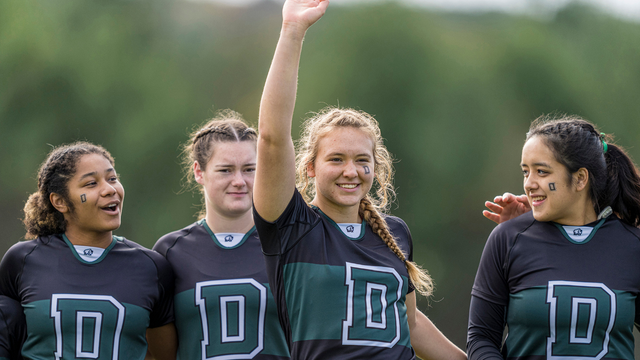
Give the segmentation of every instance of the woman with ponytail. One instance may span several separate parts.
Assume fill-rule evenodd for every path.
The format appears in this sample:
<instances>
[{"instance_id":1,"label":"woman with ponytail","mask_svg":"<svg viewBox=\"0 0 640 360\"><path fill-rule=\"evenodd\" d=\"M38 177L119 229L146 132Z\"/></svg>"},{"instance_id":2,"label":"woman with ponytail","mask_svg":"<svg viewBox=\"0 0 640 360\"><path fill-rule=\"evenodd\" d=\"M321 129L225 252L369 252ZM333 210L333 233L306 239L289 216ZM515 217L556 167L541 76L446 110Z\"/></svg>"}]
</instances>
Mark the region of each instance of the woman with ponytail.
<instances>
[{"instance_id":1,"label":"woman with ponytail","mask_svg":"<svg viewBox=\"0 0 640 360\"><path fill-rule=\"evenodd\" d=\"M416 291L427 297L431 294L432 284L429 275L412 261L412 240L406 224L400 219L383 213L394 197L392 159L384 146L376 120L364 112L347 109L327 108L307 121L296 158L291 132L298 68L303 37L307 29L323 15L328 5L326 0L289 0L284 3L282 30L265 86L260 108L257 167L254 189L254 218L266 258L269 281L278 305L279 317L289 344L293 359L414 359L416 355L431 359L465 359L464 353L444 337L416 307Z\"/></svg>"},{"instance_id":2,"label":"woman with ponytail","mask_svg":"<svg viewBox=\"0 0 640 360\"><path fill-rule=\"evenodd\" d=\"M181 229L165 235L158 240L153 249L164 255L171 265L175 274L175 315L179 341L178 348L178 359L232 359L285 360L290 358L283 331L279 323L273 293L269 290L264 258L252 216L252 194L256 165L256 151L257 131L247 125L240 114L231 110L224 110L193 132L183 147L183 166L187 187L200 190L204 205L198 216L199 220Z\"/></svg>"},{"instance_id":3,"label":"woman with ponytail","mask_svg":"<svg viewBox=\"0 0 640 360\"><path fill-rule=\"evenodd\" d=\"M541 118L532 123L523 148L521 166L524 176L525 195L516 197L508 193L487 204L491 212L486 211L484 216L501 224L494 229L484 249L472 291L467 346L470 359L534 358L559 359L634 359L633 327L640 324L640 274L638 267L640 251L640 173L622 148L612 143L612 137L599 132L593 124L572 115L557 119ZM505 326L508 336L503 340Z\"/></svg>"},{"instance_id":4,"label":"woman with ponytail","mask_svg":"<svg viewBox=\"0 0 640 360\"><path fill-rule=\"evenodd\" d=\"M42 165L38 174L38 190L30 196L24 208L27 241L17 243L8 250L0 263L0 294L20 302L26 319L26 338L21 350L22 356L29 359L99 358L104 359L145 359L148 349L156 359L175 359L176 341L172 307L173 275L170 266L162 256L131 241L112 234L120 225L125 191L117 176L112 156L102 147L84 141L54 148Z\"/></svg>"}]
</instances>

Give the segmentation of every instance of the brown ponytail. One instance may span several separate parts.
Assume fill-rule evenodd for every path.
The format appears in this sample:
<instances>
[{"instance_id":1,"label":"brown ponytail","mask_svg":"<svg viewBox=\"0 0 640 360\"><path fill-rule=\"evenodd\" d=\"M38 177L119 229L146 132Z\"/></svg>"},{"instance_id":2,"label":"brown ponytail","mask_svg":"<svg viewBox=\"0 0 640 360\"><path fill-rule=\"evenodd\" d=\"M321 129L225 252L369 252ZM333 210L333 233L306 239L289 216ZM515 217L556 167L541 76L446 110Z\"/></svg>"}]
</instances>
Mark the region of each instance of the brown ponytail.
<instances>
[{"instance_id":1,"label":"brown ponytail","mask_svg":"<svg viewBox=\"0 0 640 360\"><path fill-rule=\"evenodd\" d=\"M392 252L405 264L411 281L417 292L428 298L433 292L433 282L427 271L411 261L407 260L405 255L399 247L394 237L390 232L386 222L381 216L377 209L373 206L368 195L360 201L359 212L360 217L366 221L371 227L375 233L379 235Z\"/></svg>"}]
</instances>

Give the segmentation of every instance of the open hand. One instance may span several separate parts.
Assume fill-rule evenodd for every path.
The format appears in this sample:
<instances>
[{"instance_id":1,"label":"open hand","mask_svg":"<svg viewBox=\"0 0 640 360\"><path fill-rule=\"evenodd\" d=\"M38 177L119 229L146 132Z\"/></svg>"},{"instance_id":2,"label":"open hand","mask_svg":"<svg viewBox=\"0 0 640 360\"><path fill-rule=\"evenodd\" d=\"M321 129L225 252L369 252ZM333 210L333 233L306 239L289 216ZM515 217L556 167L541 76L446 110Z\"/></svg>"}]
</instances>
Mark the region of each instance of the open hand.
<instances>
[{"instance_id":1,"label":"open hand","mask_svg":"<svg viewBox=\"0 0 640 360\"><path fill-rule=\"evenodd\" d=\"M490 220L491 220L498 224L519 216L531 210L531 207L525 194L518 196L507 192L501 196L496 196L493 202L487 201L484 205L490 210L484 210L483 215Z\"/></svg>"},{"instance_id":2,"label":"open hand","mask_svg":"<svg viewBox=\"0 0 640 360\"><path fill-rule=\"evenodd\" d=\"M287 0L283 7L283 25L299 27L306 31L307 29L323 16L329 4L329 0Z\"/></svg>"}]
</instances>

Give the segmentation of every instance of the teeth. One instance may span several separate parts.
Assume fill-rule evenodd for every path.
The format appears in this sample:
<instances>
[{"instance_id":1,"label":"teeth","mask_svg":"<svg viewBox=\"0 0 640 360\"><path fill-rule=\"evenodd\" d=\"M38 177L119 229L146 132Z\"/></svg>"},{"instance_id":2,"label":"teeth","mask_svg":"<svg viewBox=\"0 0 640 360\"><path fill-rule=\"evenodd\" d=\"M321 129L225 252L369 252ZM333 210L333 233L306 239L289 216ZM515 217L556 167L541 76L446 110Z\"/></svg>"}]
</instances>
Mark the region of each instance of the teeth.
<instances>
[{"instance_id":1,"label":"teeth","mask_svg":"<svg viewBox=\"0 0 640 360\"><path fill-rule=\"evenodd\" d=\"M547 197L543 196L536 196L531 198L533 199L531 200L536 201L541 201L545 199Z\"/></svg>"},{"instance_id":2,"label":"teeth","mask_svg":"<svg viewBox=\"0 0 640 360\"><path fill-rule=\"evenodd\" d=\"M349 189L352 189L357 187L357 185L353 184L342 184L338 186Z\"/></svg>"}]
</instances>

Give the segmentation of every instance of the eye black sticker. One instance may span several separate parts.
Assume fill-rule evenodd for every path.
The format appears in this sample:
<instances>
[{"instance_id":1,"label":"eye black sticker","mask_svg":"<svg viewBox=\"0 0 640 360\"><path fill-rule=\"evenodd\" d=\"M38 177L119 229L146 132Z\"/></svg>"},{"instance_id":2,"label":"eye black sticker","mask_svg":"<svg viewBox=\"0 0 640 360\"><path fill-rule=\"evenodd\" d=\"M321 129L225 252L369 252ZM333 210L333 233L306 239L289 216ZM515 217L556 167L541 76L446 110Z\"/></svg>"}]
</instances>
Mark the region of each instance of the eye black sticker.
<instances>
[{"instance_id":1,"label":"eye black sticker","mask_svg":"<svg viewBox=\"0 0 640 360\"><path fill-rule=\"evenodd\" d=\"M549 189L552 191L556 191L556 188L555 183L549 183Z\"/></svg>"},{"instance_id":2,"label":"eye black sticker","mask_svg":"<svg viewBox=\"0 0 640 360\"><path fill-rule=\"evenodd\" d=\"M81 201L82 203L86 202L86 194L81 194Z\"/></svg>"},{"instance_id":3,"label":"eye black sticker","mask_svg":"<svg viewBox=\"0 0 640 360\"><path fill-rule=\"evenodd\" d=\"M363 166L365 174L369 174L370 173L370 169L369 167L365 165L366 166Z\"/></svg>"}]
</instances>

